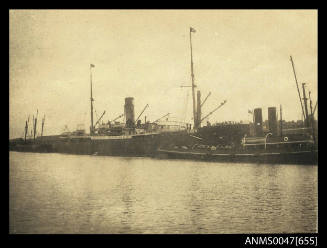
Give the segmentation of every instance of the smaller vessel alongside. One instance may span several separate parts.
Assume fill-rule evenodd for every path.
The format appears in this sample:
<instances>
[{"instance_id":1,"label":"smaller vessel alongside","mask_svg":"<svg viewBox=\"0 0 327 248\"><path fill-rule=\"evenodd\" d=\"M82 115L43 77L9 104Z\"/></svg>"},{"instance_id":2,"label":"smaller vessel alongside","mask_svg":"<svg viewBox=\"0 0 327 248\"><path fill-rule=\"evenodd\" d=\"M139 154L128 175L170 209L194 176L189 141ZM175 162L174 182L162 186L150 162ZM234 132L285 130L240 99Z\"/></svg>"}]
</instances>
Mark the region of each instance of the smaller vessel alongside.
<instances>
[{"instance_id":1,"label":"smaller vessel alongside","mask_svg":"<svg viewBox=\"0 0 327 248\"><path fill-rule=\"evenodd\" d=\"M163 146L158 149L158 158L186 159L212 161L221 162L236 162L255 163L278 164L308 164L313 165L318 163L318 150L313 136L309 133L307 129L298 129L297 132L287 134L286 130L281 134L277 134L270 130L262 136L248 136L251 131L249 127L248 132L238 139L231 139L223 135L214 139L209 139L201 135L201 133L196 133L197 141L191 144L171 144L168 146ZM255 122L255 125L259 123Z\"/></svg>"},{"instance_id":2,"label":"smaller vessel alongside","mask_svg":"<svg viewBox=\"0 0 327 248\"><path fill-rule=\"evenodd\" d=\"M305 83L302 84L303 92L303 98L301 98L292 57L290 57L300 101L304 121L296 129L283 129L282 108L280 105L280 125L278 125L276 107L272 107L268 108L268 130L264 131L263 129L262 108L256 108L253 112L249 111L253 116L253 125L232 124L201 127L201 123L206 118L201 118L201 107L207 98L202 103L200 98L202 93L198 90L197 95L197 103L195 99L195 89L193 67L192 38L192 33L196 31L190 27L191 70L193 102L193 116L195 133L188 135L194 138L191 142L175 142L164 146L160 146L157 151L157 157L162 158L175 158L203 160L209 161L240 162L271 163L275 164L282 163L307 164L313 165L318 163L317 128L315 125L314 114L316 107L312 110L312 101L309 93L311 114L309 113L305 88ZM225 100L223 103L210 113L211 114L226 102Z\"/></svg>"}]
</instances>

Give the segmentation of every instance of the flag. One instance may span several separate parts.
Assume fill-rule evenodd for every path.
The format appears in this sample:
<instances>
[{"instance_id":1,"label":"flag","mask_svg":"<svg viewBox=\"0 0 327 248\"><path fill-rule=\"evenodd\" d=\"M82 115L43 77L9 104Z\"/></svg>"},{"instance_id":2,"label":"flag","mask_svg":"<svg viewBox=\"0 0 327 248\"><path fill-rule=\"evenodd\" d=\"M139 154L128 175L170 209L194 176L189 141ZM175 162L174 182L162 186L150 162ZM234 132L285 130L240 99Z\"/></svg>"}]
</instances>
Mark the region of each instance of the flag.
<instances>
[{"instance_id":1,"label":"flag","mask_svg":"<svg viewBox=\"0 0 327 248\"><path fill-rule=\"evenodd\" d=\"M251 110L248 110L249 115L250 114L253 114Z\"/></svg>"},{"instance_id":2,"label":"flag","mask_svg":"<svg viewBox=\"0 0 327 248\"><path fill-rule=\"evenodd\" d=\"M196 30L194 28L190 27L190 32L196 32Z\"/></svg>"},{"instance_id":3,"label":"flag","mask_svg":"<svg viewBox=\"0 0 327 248\"><path fill-rule=\"evenodd\" d=\"M96 67L92 64L90 64L91 69L92 67Z\"/></svg>"}]
</instances>

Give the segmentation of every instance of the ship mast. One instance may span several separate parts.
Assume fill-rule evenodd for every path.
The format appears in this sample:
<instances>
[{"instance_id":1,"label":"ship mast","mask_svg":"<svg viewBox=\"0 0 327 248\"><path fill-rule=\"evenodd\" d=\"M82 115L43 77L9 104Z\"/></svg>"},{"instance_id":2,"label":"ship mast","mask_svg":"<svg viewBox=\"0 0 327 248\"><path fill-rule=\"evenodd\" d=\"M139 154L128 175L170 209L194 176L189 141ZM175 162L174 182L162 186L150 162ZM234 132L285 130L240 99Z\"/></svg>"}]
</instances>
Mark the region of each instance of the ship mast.
<instances>
[{"instance_id":1,"label":"ship mast","mask_svg":"<svg viewBox=\"0 0 327 248\"><path fill-rule=\"evenodd\" d=\"M37 125L38 110L37 108L37 111L35 119L33 117L34 121L33 126L34 124L33 131L33 137L34 141L36 137Z\"/></svg>"},{"instance_id":2,"label":"ship mast","mask_svg":"<svg viewBox=\"0 0 327 248\"><path fill-rule=\"evenodd\" d=\"M28 116L28 118L25 124L25 135L24 140L26 143L26 138L28 134L28 130L29 120L30 116Z\"/></svg>"},{"instance_id":3,"label":"ship mast","mask_svg":"<svg viewBox=\"0 0 327 248\"><path fill-rule=\"evenodd\" d=\"M26 119L25 126L25 130L24 141L26 144L26 139L28 128L28 124Z\"/></svg>"},{"instance_id":4,"label":"ship mast","mask_svg":"<svg viewBox=\"0 0 327 248\"><path fill-rule=\"evenodd\" d=\"M193 64L192 47L192 38L191 33L194 32L195 34L196 30L191 27L190 28L190 41L191 59L191 71L192 85L192 89L193 107L193 111L194 127L192 128L196 129L197 127L196 107L195 96L195 89L196 85L194 83L194 79Z\"/></svg>"},{"instance_id":5,"label":"ship mast","mask_svg":"<svg viewBox=\"0 0 327 248\"><path fill-rule=\"evenodd\" d=\"M95 66L92 64L90 64L90 85L91 89L90 87L91 99L90 97L91 105L91 120L90 135L93 135L93 130L94 132L93 127L94 129L93 124L93 101L94 101L92 93L92 68Z\"/></svg>"},{"instance_id":6,"label":"ship mast","mask_svg":"<svg viewBox=\"0 0 327 248\"><path fill-rule=\"evenodd\" d=\"M43 132L45 119L45 114L42 120L42 126L41 133L41 137L43 137Z\"/></svg>"},{"instance_id":7,"label":"ship mast","mask_svg":"<svg viewBox=\"0 0 327 248\"><path fill-rule=\"evenodd\" d=\"M303 93L303 99L305 110L305 120L304 118L305 127L309 127L308 109L307 102L308 98L306 96L305 87L305 83L302 83Z\"/></svg>"},{"instance_id":8,"label":"ship mast","mask_svg":"<svg viewBox=\"0 0 327 248\"><path fill-rule=\"evenodd\" d=\"M282 114L282 105L280 105L280 135L282 138L283 134L283 124L282 121L283 123Z\"/></svg>"},{"instance_id":9,"label":"ship mast","mask_svg":"<svg viewBox=\"0 0 327 248\"><path fill-rule=\"evenodd\" d=\"M312 135L314 143L315 145L315 139L314 124L314 119L312 107L311 93L309 90L310 109L311 111L310 120L312 131Z\"/></svg>"}]
</instances>

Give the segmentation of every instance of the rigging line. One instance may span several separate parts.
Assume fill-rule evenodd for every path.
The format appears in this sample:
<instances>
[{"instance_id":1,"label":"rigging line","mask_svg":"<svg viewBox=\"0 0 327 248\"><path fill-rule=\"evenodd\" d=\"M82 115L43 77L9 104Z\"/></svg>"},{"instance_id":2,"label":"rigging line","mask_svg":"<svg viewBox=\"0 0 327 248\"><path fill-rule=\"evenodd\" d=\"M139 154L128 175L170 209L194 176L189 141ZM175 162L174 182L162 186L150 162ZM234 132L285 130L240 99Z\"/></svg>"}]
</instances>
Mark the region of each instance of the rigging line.
<instances>
[{"instance_id":1,"label":"rigging line","mask_svg":"<svg viewBox=\"0 0 327 248\"><path fill-rule=\"evenodd\" d=\"M96 115L96 119L98 119L97 111L96 110L95 105L94 107L94 111Z\"/></svg>"}]
</instances>

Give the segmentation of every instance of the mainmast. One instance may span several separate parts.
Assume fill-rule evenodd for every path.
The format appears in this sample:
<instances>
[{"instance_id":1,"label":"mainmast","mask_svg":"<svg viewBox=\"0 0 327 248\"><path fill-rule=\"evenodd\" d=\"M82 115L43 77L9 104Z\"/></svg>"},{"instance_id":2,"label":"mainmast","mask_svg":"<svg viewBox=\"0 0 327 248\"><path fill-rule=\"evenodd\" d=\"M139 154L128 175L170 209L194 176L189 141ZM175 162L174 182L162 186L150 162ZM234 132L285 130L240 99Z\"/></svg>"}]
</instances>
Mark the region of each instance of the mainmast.
<instances>
[{"instance_id":1,"label":"mainmast","mask_svg":"<svg viewBox=\"0 0 327 248\"><path fill-rule=\"evenodd\" d=\"M305 111L305 120L304 118L305 127L309 127L308 109L307 102L308 98L306 96L305 87L305 83L302 83L303 93L303 99Z\"/></svg>"},{"instance_id":2,"label":"mainmast","mask_svg":"<svg viewBox=\"0 0 327 248\"><path fill-rule=\"evenodd\" d=\"M193 107L193 111L194 127L192 128L196 129L197 127L197 117L196 110L195 93L195 89L196 85L194 83L194 79L193 64L192 47L192 38L191 33L194 32L195 34L196 30L191 27L190 28L190 41L191 59L191 71L192 85L192 89Z\"/></svg>"},{"instance_id":3,"label":"mainmast","mask_svg":"<svg viewBox=\"0 0 327 248\"><path fill-rule=\"evenodd\" d=\"M28 124L26 119L25 125L25 129L24 142L26 142L26 138L28 129Z\"/></svg>"},{"instance_id":4,"label":"mainmast","mask_svg":"<svg viewBox=\"0 0 327 248\"><path fill-rule=\"evenodd\" d=\"M90 64L90 84L91 90L90 88L91 98L90 97L91 105L91 120L90 135L93 135L94 128L93 123L93 100L94 102L92 91L92 68L95 67L93 64Z\"/></svg>"},{"instance_id":5,"label":"mainmast","mask_svg":"<svg viewBox=\"0 0 327 248\"><path fill-rule=\"evenodd\" d=\"M33 137L34 141L36 137L37 125L38 110L37 108L37 111L35 119L33 117L34 121L33 125L34 124L33 136L35 137Z\"/></svg>"},{"instance_id":6,"label":"mainmast","mask_svg":"<svg viewBox=\"0 0 327 248\"><path fill-rule=\"evenodd\" d=\"M29 115L27 121L26 119L25 128L25 135L24 140L26 143L26 138L28 134L28 130L29 120L30 116Z\"/></svg>"},{"instance_id":7,"label":"mainmast","mask_svg":"<svg viewBox=\"0 0 327 248\"><path fill-rule=\"evenodd\" d=\"M45 120L45 114L42 120L42 126L41 133L41 137L43 137L43 132Z\"/></svg>"},{"instance_id":8,"label":"mainmast","mask_svg":"<svg viewBox=\"0 0 327 248\"><path fill-rule=\"evenodd\" d=\"M280 105L280 135L282 138L283 134L283 126L282 111L282 105Z\"/></svg>"},{"instance_id":9,"label":"mainmast","mask_svg":"<svg viewBox=\"0 0 327 248\"><path fill-rule=\"evenodd\" d=\"M311 94L310 90L309 92L310 108L311 111L310 118L311 127L312 131L312 135L314 143L315 145L315 139L314 124L314 119L312 105Z\"/></svg>"}]
</instances>

